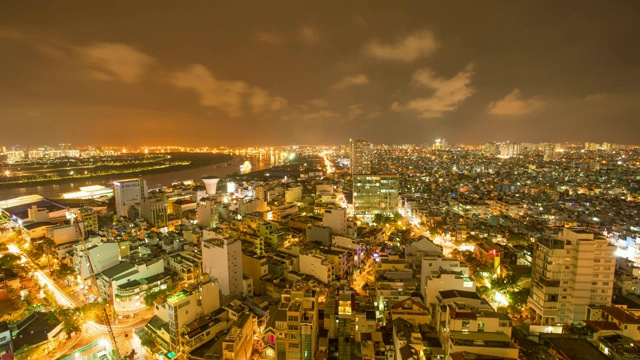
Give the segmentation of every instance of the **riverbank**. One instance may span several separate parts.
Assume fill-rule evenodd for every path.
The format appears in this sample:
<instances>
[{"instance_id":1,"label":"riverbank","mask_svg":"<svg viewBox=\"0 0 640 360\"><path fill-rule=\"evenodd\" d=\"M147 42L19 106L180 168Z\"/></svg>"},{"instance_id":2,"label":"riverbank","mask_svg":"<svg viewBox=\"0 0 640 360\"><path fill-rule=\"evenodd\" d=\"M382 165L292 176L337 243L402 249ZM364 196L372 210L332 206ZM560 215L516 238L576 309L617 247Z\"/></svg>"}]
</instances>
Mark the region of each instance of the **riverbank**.
<instances>
[{"instance_id":1,"label":"riverbank","mask_svg":"<svg viewBox=\"0 0 640 360\"><path fill-rule=\"evenodd\" d=\"M211 165L189 169L177 169L173 171L157 173L149 173L141 175L131 174L126 174L130 177L139 176L146 180L149 189L160 188L164 186L170 186L172 182L176 181L193 180L197 182L203 177L212 175L222 178L228 178L239 173L241 160L250 160L253 170L257 171L270 168L272 164L269 158L259 157L249 157L245 159L237 158ZM86 180L88 179L79 179L77 181L53 184L48 184L8 189L3 189L0 185L0 200L12 199L18 197L37 194L47 198L55 199L60 198L62 193L79 191L80 187L96 185L100 185L108 187L112 186L112 182L121 178L117 176L113 176L100 179Z\"/></svg>"},{"instance_id":2,"label":"riverbank","mask_svg":"<svg viewBox=\"0 0 640 360\"><path fill-rule=\"evenodd\" d=\"M6 190L20 188L88 182L98 182L101 180L126 177L137 177L195 169L210 166L220 165L229 162L237 162L241 160L232 155L224 154L182 153L171 153L166 155L172 160L151 166L123 167L115 168L110 170L106 169L104 173L84 174L70 174L69 176L52 178L37 179L11 182L9 178L4 181L0 181L0 190Z\"/></svg>"}]
</instances>

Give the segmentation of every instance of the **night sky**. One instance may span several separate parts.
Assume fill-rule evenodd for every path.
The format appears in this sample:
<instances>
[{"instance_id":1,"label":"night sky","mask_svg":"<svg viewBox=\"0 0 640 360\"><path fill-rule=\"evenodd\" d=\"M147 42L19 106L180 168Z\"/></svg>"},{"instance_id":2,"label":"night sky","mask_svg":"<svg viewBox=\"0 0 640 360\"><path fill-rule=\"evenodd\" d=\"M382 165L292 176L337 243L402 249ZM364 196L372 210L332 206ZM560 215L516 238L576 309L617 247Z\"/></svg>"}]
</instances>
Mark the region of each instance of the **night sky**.
<instances>
[{"instance_id":1,"label":"night sky","mask_svg":"<svg viewBox=\"0 0 640 360\"><path fill-rule=\"evenodd\" d=\"M378 143L425 143L444 137L451 143L481 144L489 141L544 142L604 142L637 144L640 127L640 1L577 0L573 1L250 1L1 1L0 11L0 145L54 145L61 143L104 145L225 145L346 144L349 138L362 138Z\"/></svg>"}]
</instances>

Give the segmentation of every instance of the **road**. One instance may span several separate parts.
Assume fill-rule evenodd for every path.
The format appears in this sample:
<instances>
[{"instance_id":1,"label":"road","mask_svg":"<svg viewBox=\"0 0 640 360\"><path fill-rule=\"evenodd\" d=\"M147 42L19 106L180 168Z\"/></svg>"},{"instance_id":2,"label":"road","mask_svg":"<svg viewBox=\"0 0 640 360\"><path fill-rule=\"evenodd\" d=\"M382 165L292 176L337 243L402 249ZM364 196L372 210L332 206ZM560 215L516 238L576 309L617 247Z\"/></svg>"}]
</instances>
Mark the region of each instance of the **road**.
<instances>
[{"instance_id":1,"label":"road","mask_svg":"<svg viewBox=\"0 0 640 360\"><path fill-rule=\"evenodd\" d=\"M133 330L145 325L153 315L153 311L147 310L142 313L143 315L129 320L123 324L116 324L112 326L120 352L124 354L130 353L132 349L136 350L137 355L136 359L144 360L148 358L152 358L141 345L139 339L133 335ZM82 306L54 282L46 273L41 270L21 251L17 245L12 243L8 245L8 251L21 257L22 263L30 268L43 288L47 288L54 294L55 299L59 306L67 308L73 308ZM97 341L105 340L109 341L107 326L90 321L83 325L81 335L77 335L71 339L71 345L67 344L62 344L56 352L54 358Z\"/></svg>"}]
</instances>

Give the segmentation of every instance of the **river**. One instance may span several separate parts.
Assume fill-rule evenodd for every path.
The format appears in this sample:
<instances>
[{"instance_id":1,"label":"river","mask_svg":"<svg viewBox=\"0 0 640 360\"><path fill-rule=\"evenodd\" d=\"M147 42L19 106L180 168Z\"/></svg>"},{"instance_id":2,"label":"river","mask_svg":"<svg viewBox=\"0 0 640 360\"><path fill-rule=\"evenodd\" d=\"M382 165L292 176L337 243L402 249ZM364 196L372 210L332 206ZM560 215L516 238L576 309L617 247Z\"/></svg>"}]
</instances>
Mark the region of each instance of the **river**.
<instances>
[{"instance_id":1,"label":"river","mask_svg":"<svg viewBox=\"0 0 640 360\"><path fill-rule=\"evenodd\" d=\"M237 161L232 161L229 165L222 163L220 164L185 170L180 170L171 172L143 175L142 176L146 181L149 189L158 188L162 186L169 186L174 181L193 180L198 182L200 178L209 175L217 176L222 178L236 172L240 173L240 165L242 164ZM18 188L4 189L0 189L0 200L5 200L28 195L40 195L47 198L60 198L62 193L75 191L79 191L79 187L94 185L101 185L108 186L115 180L119 178L126 178L134 176L125 174L119 177L115 176L111 179L91 179L79 181L71 183L51 184ZM251 171L262 170L273 166L269 157L248 157L248 161L252 164Z\"/></svg>"}]
</instances>

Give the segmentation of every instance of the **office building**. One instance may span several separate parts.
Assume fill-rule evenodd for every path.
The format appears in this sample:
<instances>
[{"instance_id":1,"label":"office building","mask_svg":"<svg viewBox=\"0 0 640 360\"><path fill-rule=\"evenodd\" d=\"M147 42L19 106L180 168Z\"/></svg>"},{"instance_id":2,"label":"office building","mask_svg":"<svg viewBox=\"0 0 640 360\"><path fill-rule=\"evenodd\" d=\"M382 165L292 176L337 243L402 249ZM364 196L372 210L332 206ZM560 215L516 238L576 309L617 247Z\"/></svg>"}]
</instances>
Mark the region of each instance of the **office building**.
<instances>
[{"instance_id":1,"label":"office building","mask_svg":"<svg viewBox=\"0 0 640 360\"><path fill-rule=\"evenodd\" d=\"M242 246L241 241L230 237L220 239L215 238L203 239L202 244L203 272L208 273L213 277L218 279L220 290L224 296L241 294L243 291L243 275L242 252Z\"/></svg>"},{"instance_id":2,"label":"office building","mask_svg":"<svg viewBox=\"0 0 640 360\"><path fill-rule=\"evenodd\" d=\"M369 222L373 220L374 215L379 213L385 216L393 216L398 209L399 195L399 179L398 175L353 175L353 196L354 212L357 217L364 221Z\"/></svg>"},{"instance_id":3,"label":"office building","mask_svg":"<svg viewBox=\"0 0 640 360\"><path fill-rule=\"evenodd\" d=\"M579 323L585 320L589 306L610 306L612 301L615 265L615 246L610 244L605 236L580 228L565 228L556 238L541 238L534 245L532 268L532 285L528 303L536 312L536 322L545 325L550 325Z\"/></svg>"},{"instance_id":4,"label":"office building","mask_svg":"<svg viewBox=\"0 0 640 360\"><path fill-rule=\"evenodd\" d=\"M356 139L357 140L350 140L350 155L351 171L352 175L365 174L371 174L372 147L372 143L368 141Z\"/></svg>"},{"instance_id":5,"label":"office building","mask_svg":"<svg viewBox=\"0 0 640 360\"><path fill-rule=\"evenodd\" d=\"M119 180L114 182L114 191L116 207L116 212L117 216L127 216L127 212L130 206L138 204L144 199L146 198L147 192L147 188L146 181L141 178L136 178L134 179Z\"/></svg>"}]
</instances>

